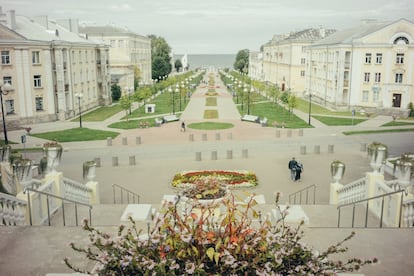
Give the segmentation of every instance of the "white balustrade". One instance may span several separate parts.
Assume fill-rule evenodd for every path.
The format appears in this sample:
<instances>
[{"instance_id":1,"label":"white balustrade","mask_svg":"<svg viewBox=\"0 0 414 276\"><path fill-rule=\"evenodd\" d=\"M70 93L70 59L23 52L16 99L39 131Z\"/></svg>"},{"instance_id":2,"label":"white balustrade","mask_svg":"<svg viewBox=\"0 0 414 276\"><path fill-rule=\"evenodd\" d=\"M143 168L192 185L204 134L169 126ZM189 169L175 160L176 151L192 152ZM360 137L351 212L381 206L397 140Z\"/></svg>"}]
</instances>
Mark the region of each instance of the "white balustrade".
<instances>
[{"instance_id":1,"label":"white balustrade","mask_svg":"<svg viewBox=\"0 0 414 276\"><path fill-rule=\"evenodd\" d=\"M364 199L366 196L366 181L365 177L345 185L342 188L338 189L338 204L344 204Z\"/></svg>"},{"instance_id":2,"label":"white balustrade","mask_svg":"<svg viewBox=\"0 0 414 276\"><path fill-rule=\"evenodd\" d=\"M67 178L63 178L63 191L62 195L64 198L76 201L87 204L90 204L91 198L92 189L89 188L83 184L80 183Z\"/></svg>"},{"instance_id":3,"label":"white balustrade","mask_svg":"<svg viewBox=\"0 0 414 276\"><path fill-rule=\"evenodd\" d=\"M18 199L13 196L4 193L0 193L0 225L24 225L26 220L25 217L27 205L26 201Z\"/></svg>"},{"instance_id":4,"label":"white balustrade","mask_svg":"<svg viewBox=\"0 0 414 276\"><path fill-rule=\"evenodd\" d=\"M413 198L409 200L403 202L402 218L402 222L404 227L413 227L414 225L414 200Z\"/></svg>"}]
</instances>

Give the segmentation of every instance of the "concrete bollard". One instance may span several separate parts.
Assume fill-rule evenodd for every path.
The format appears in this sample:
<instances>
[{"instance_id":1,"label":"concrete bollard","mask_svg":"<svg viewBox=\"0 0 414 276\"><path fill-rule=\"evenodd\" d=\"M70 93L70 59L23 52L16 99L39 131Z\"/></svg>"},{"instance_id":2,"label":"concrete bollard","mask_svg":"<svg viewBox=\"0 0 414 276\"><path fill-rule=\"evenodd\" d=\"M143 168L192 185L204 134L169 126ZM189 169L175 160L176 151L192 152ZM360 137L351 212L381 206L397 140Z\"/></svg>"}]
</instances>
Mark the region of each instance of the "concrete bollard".
<instances>
[{"instance_id":1,"label":"concrete bollard","mask_svg":"<svg viewBox=\"0 0 414 276\"><path fill-rule=\"evenodd\" d=\"M280 130L276 130L276 138L280 138L281 135L281 131Z\"/></svg>"},{"instance_id":2,"label":"concrete bollard","mask_svg":"<svg viewBox=\"0 0 414 276\"><path fill-rule=\"evenodd\" d=\"M212 151L211 154L211 160L217 160L217 151Z\"/></svg>"},{"instance_id":3,"label":"concrete bollard","mask_svg":"<svg viewBox=\"0 0 414 276\"><path fill-rule=\"evenodd\" d=\"M202 135L202 141L207 141L207 135L208 134L204 133Z\"/></svg>"},{"instance_id":4,"label":"concrete bollard","mask_svg":"<svg viewBox=\"0 0 414 276\"><path fill-rule=\"evenodd\" d=\"M216 140L220 140L221 136L220 137L220 133L216 133L215 138L216 136Z\"/></svg>"},{"instance_id":5,"label":"concrete bollard","mask_svg":"<svg viewBox=\"0 0 414 276\"><path fill-rule=\"evenodd\" d=\"M127 137L122 137L122 143L123 145L127 145L128 144L127 141Z\"/></svg>"},{"instance_id":6,"label":"concrete bollard","mask_svg":"<svg viewBox=\"0 0 414 276\"><path fill-rule=\"evenodd\" d=\"M141 137L139 136L137 137L136 138L136 145L142 144L141 143Z\"/></svg>"},{"instance_id":7,"label":"concrete bollard","mask_svg":"<svg viewBox=\"0 0 414 276\"><path fill-rule=\"evenodd\" d=\"M306 155L306 146L300 146L300 154L302 155Z\"/></svg>"},{"instance_id":8,"label":"concrete bollard","mask_svg":"<svg viewBox=\"0 0 414 276\"><path fill-rule=\"evenodd\" d=\"M299 129L298 135L301 136L303 136L303 129Z\"/></svg>"},{"instance_id":9,"label":"concrete bollard","mask_svg":"<svg viewBox=\"0 0 414 276\"><path fill-rule=\"evenodd\" d=\"M233 151L231 150L227 150L227 159L232 159L233 157Z\"/></svg>"},{"instance_id":10,"label":"concrete bollard","mask_svg":"<svg viewBox=\"0 0 414 276\"><path fill-rule=\"evenodd\" d=\"M135 156L129 156L129 165L131 166L136 165L136 160Z\"/></svg>"},{"instance_id":11,"label":"concrete bollard","mask_svg":"<svg viewBox=\"0 0 414 276\"><path fill-rule=\"evenodd\" d=\"M316 154L320 154L320 146L319 145L315 145L314 148L314 153Z\"/></svg>"},{"instance_id":12,"label":"concrete bollard","mask_svg":"<svg viewBox=\"0 0 414 276\"><path fill-rule=\"evenodd\" d=\"M292 131L290 128L287 132L287 137L292 137Z\"/></svg>"},{"instance_id":13,"label":"concrete bollard","mask_svg":"<svg viewBox=\"0 0 414 276\"><path fill-rule=\"evenodd\" d=\"M334 153L334 145L328 145L328 153Z\"/></svg>"},{"instance_id":14,"label":"concrete bollard","mask_svg":"<svg viewBox=\"0 0 414 276\"><path fill-rule=\"evenodd\" d=\"M232 140L232 133L228 133L227 138L229 139L227 140Z\"/></svg>"},{"instance_id":15,"label":"concrete bollard","mask_svg":"<svg viewBox=\"0 0 414 276\"><path fill-rule=\"evenodd\" d=\"M362 152L366 152L367 148L367 144L365 143L361 143L360 147L360 151Z\"/></svg>"},{"instance_id":16,"label":"concrete bollard","mask_svg":"<svg viewBox=\"0 0 414 276\"><path fill-rule=\"evenodd\" d=\"M194 134L189 134L189 141L192 141L190 142L194 141Z\"/></svg>"},{"instance_id":17,"label":"concrete bollard","mask_svg":"<svg viewBox=\"0 0 414 276\"><path fill-rule=\"evenodd\" d=\"M101 159L99 157L95 157L94 160L96 164L96 167L101 167Z\"/></svg>"},{"instance_id":18,"label":"concrete bollard","mask_svg":"<svg viewBox=\"0 0 414 276\"><path fill-rule=\"evenodd\" d=\"M115 167L119 165L118 162L118 157L112 157L112 166Z\"/></svg>"},{"instance_id":19,"label":"concrete bollard","mask_svg":"<svg viewBox=\"0 0 414 276\"><path fill-rule=\"evenodd\" d=\"M196 152L195 156L195 160L197 161L201 161L202 160L201 153L202 152Z\"/></svg>"},{"instance_id":20,"label":"concrete bollard","mask_svg":"<svg viewBox=\"0 0 414 276\"><path fill-rule=\"evenodd\" d=\"M242 158L248 158L248 150L247 149L243 149L242 152Z\"/></svg>"},{"instance_id":21,"label":"concrete bollard","mask_svg":"<svg viewBox=\"0 0 414 276\"><path fill-rule=\"evenodd\" d=\"M107 146L112 146L112 137L107 137Z\"/></svg>"}]
</instances>

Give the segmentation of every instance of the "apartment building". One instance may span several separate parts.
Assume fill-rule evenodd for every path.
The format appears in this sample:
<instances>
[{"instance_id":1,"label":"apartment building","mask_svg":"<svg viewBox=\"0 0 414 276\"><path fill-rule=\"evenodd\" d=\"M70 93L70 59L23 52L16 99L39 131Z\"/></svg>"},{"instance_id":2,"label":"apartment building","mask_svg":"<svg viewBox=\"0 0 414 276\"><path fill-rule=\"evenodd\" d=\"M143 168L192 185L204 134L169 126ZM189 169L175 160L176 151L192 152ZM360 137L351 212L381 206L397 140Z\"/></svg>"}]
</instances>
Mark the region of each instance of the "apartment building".
<instances>
[{"instance_id":1,"label":"apartment building","mask_svg":"<svg viewBox=\"0 0 414 276\"><path fill-rule=\"evenodd\" d=\"M263 54L264 53L260 52L249 51L249 62L248 73L250 78L258 80L263 80L264 76L263 75Z\"/></svg>"},{"instance_id":2,"label":"apartment building","mask_svg":"<svg viewBox=\"0 0 414 276\"><path fill-rule=\"evenodd\" d=\"M110 45L109 55L111 60L110 69L113 84L116 83L124 90L125 87L134 87L134 69L138 67L140 75L139 77L141 84L150 84L152 81L152 76L151 72L152 68L151 63L151 41L148 37L140 35L130 31L127 29L114 26L89 26L85 25L80 27L80 32L84 34L90 39L99 40L106 44Z\"/></svg>"},{"instance_id":3,"label":"apartment building","mask_svg":"<svg viewBox=\"0 0 414 276\"><path fill-rule=\"evenodd\" d=\"M330 35L336 30L319 28L319 29L310 28L301 31L280 35L275 35L270 42L263 45L263 80L275 84L283 91L289 90L295 93L303 93L305 89L306 54L304 50L305 47L317 41Z\"/></svg>"},{"instance_id":4,"label":"apartment building","mask_svg":"<svg viewBox=\"0 0 414 276\"><path fill-rule=\"evenodd\" d=\"M0 7L0 51L1 55L0 68L0 79L5 83L9 83L12 89L7 95L3 95L3 99L7 125L12 127L21 124L26 124L59 120L65 120L78 115L81 110L88 110L111 102L110 91L110 79L108 67L109 50L108 46L85 39L77 34L77 20L62 20L62 25L45 17L28 18L24 16L16 15L14 11L2 12Z\"/></svg>"},{"instance_id":5,"label":"apartment building","mask_svg":"<svg viewBox=\"0 0 414 276\"><path fill-rule=\"evenodd\" d=\"M306 65L306 94L312 93L312 99L332 108L345 110L354 109L374 110L378 111L382 110L384 114L388 114L406 109L409 103L414 101L414 23L405 19L401 19L393 22L366 21L360 26L338 32L307 47L306 51L308 58Z\"/></svg>"}]
</instances>

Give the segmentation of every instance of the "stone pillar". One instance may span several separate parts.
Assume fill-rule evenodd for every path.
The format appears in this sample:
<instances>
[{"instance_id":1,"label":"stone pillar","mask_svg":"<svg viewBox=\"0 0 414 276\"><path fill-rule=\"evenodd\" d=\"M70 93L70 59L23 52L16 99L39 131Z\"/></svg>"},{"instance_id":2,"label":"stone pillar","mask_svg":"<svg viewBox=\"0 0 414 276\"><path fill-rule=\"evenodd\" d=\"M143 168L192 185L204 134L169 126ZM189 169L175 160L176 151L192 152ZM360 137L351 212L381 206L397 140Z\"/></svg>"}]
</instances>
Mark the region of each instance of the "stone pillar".
<instances>
[{"instance_id":1,"label":"stone pillar","mask_svg":"<svg viewBox=\"0 0 414 276\"><path fill-rule=\"evenodd\" d=\"M136 145L140 145L141 143L141 138L142 137L138 136L136 138Z\"/></svg>"},{"instance_id":2,"label":"stone pillar","mask_svg":"<svg viewBox=\"0 0 414 276\"><path fill-rule=\"evenodd\" d=\"M211 154L211 160L217 160L217 151L212 151Z\"/></svg>"},{"instance_id":3,"label":"stone pillar","mask_svg":"<svg viewBox=\"0 0 414 276\"><path fill-rule=\"evenodd\" d=\"M229 139L227 140L232 140L232 133L228 133L227 138Z\"/></svg>"},{"instance_id":4,"label":"stone pillar","mask_svg":"<svg viewBox=\"0 0 414 276\"><path fill-rule=\"evenodd\" d=\"M319 145L315 145L314 148L314 153L316 154L320 154L320 146Z\"/></svg>"},{"instance_id":5,"label":"stone pillar","mask_svg":"<svg viewBox=\"0 0 414 276\"><path fill-rule=\"evenodd\" d=\"M334 153L334 145L328 145L328 153Z\"/></svg>"},{"instance_id":6,"label":"stone pillar","mask_svg":"<svg viewBox=\"0 0 414 276\"><path fill-rule=\"evenodd\" d=\"M343 187L343 185L337 182L335 183L331 183L330 186L330 193L329 204L334 205L338 204L338 190Z\"/></svg>"},{"instance_id":7,"label":"stone pillar","mask_svg":"<svg viewBox=\"0 0 414 276\"><path fill-rule=\"evenodd\" d=\"M129 165L132 166L136 165L136 160L135 156L129 156Z\"/></svg>"},{"instance_id":8,"label":"stone pillar","mask_svg":"<svg viewBox=\"0 0 414 276\"><path fill-rule=\"evenodd\" d=\"M280 138L281 135L281 131L280 130L276 130L276 138Z\"/></svg>"},{"instance_id":9,"label":"stone pillar","mask_svg":"<svg viewBox=\"0 0 414 276\"><path fill-rule=\"evenodd\" d=\"M302 137L303 135L303 129L299 129L298 135Z\"/></svg>"},{"instance_id":10,"label":"stone pillar","mask_svg":"<svg viewBox=\"0 0 414 276\"><path fill-rule=\"evenodd\" d=\"M360 151L362 152L366 152L367 148L367 144L365 143L361 143L360 146Z\"/></svg>"},{"instance_id":11,"label":"stone pillar","mask_svg":"<svg viewBox=\"0 0 414 276\"><path fill-rule=\"evenodd\" d=\"M189 134L189 141L192 141L190 142L194 141L194 134Z\"/></svg>"},{"instance_id":12,"label":"stone pillar","mask_svg":"<svg viewBox=\"0 0 414 276\"><path fill-rule=\"evenodd\" d=\"M287 131L287 137L292 137L292 130L290 129L288 130Z\"/></svg>"},{"instance_id":13,"label":"stone pillar","mask_svg":"<svg viewBox=\"0 0 414 276\"><path fill-rule=\"evenodd\" d=\"M220 140L221 136L220 137L220 133L216 133L215 138L216 136L216 140Z\"/></svg>"},{"instance_id":14,"label":"stone pillar","mask_svg":"<svg viewBox=\"0 0 414 276\"><path fill-rule=\"evenodd\" d=\"M227 150L227 159L232 159L233 157L233 151L231 150Z\"/></svg>"},{"instance_id":15,"label":"stone pillar","mask_svg":"<svg viewBox=\"0 0 414 276\"><path fill-rule=\"evenodd\" d=\"M107 137L107 146L112 146L112 137Z\"/></svg>"},{"instance_id":16,"label":"stone pillar","mask_svg":"<svg viewBox=\"0 0 414 276\"><path fill-rule=\"evenodd\" d=\"M122 137L122 143L123 145L127 145L128 144L127 141L127 137Z\"/></svg>"},{"instance_id":17,"label":"stone pillar","mask_svg":"<svg viewBox=\"0 0 414 276\"><path fill-rule=\"evenodd\" d=\"M118 157L112 157L112 166L116 167L116 166L120 165L118 163Z\"/></svg>"},{"instance_id":18,"label":"stone pillar","mask_svg":"<svg viewBox=\"0 0 414 276\"><path fill-rule=\"evenodd\" d=\"M242 158L248 158L248 150L247 149L243 149L242 152Z\"/></svg>"},{"instance_id":19,"label":"stone pillar","mask_svg":"<svg viewBox=\"0 0 414 276\"><path fill-rule=\"evenodd\" d=\"M207 141L207 135L208 134L204 133L202 135L202 141Z\"/></svg>"},{"instance_id":20,"label":"stone pillar","mask_svg":"<svg viewBox=\"0 0 414 276\"><path fill-rule=\"evenodd\" d=\"M201 152L196 152L195 157L196 161L201 161L202 159Z\"/></svg>"},{"instance_id":21,"label":"stone pillar","mask_svg":"<svg viewBox=\"0 0 414 276\"><path fill-rule=\"evenodd\" d=\"M91 197L90 199L90 203L91 205L100 204L100 194L98 182L94 181L90 181L86 183L86 186L91 189L92 189Z\"/></svg>"}]
</instances>

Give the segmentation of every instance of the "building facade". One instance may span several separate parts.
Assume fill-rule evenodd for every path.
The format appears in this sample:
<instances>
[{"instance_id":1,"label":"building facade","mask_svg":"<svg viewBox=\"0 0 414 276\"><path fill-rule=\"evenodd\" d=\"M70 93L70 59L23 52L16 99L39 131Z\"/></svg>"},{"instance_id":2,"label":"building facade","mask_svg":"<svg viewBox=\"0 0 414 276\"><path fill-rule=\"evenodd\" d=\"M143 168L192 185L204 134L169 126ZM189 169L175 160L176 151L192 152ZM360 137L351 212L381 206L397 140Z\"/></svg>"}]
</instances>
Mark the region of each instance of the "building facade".
<instances>
[{"instance_id":1,"label":"building facade","mask_svg":"<svg viewBox=\"0 0 414 276\"><path fill-rule=\"evenodd\" d=\"M287 34L274 36L271 41L263 45L263 81L270 82L275 84L283 91L289 91L300 94L305 91L306 54L304 50L305 47L335 32L335 30L329 29L316 29L310 28L298 32L294 32Z\"/></svg>"},{"instance_id":2,"label":"building facade","mask_svg":"<svg viewBox=\"0 0 414 276\"><path fill-rule=\"evenodd\" d=\"M250 78L258 80L262 80L264 79L263 70L263 53L261 52L257 52L249 51L249 63L248 74Z\"/></svg>"},{"instance_id":3,"label":"building facade","mask_svg":"<svg viewBox=\"0 0 414 276\"><path fill-rule=\"evenodd\" d=\"M368 21L358 27L338 32L307 47L306 51L308 58L306 65L306 94L311 94L314 99L322 104L332 108L345 110L358 109L381 111L385 114L395 113L404 110L414 99L414 23L403 19L391 23Z\"/></svg>"},{"instance_id":4,"label":"building facade","mask_svg":"<svg viewBox=\"0 0 414 276\"><path fill-rule=\"evenodd\" d=\"M7 95L3 95L4 108L7 125L16 125L68 119L78 115L80 111L111 103L110 90L109 59L109 47L102 44L87 40L46 17L29 18L16 15L13 10L3 14L0 9L0 42L1 62L0 79L5 83L9 83L12 89ZM76 27L76 21L73 21L72 27Z\"/></svg>"},{"instance_id":5,"label":"building facade","mask_svg":"<svg viewBox=\"0 0 414 276\"><path fill-rule=\"evenodd\" d=\"M134 72L137 67L139 70L139 78L141 84L152 84L152 76L151 72L152 68L151 64L151 41L148 37L136 34L126 29L113 26L80 26L80 32L90 39L99 40L106 44L110 45L110 49L109 54L111 63L110 66L110 71L112 79L112 82L118 84L122 89L124 91L126 87L134 87Z\"/></svg>"}]
</instances>

